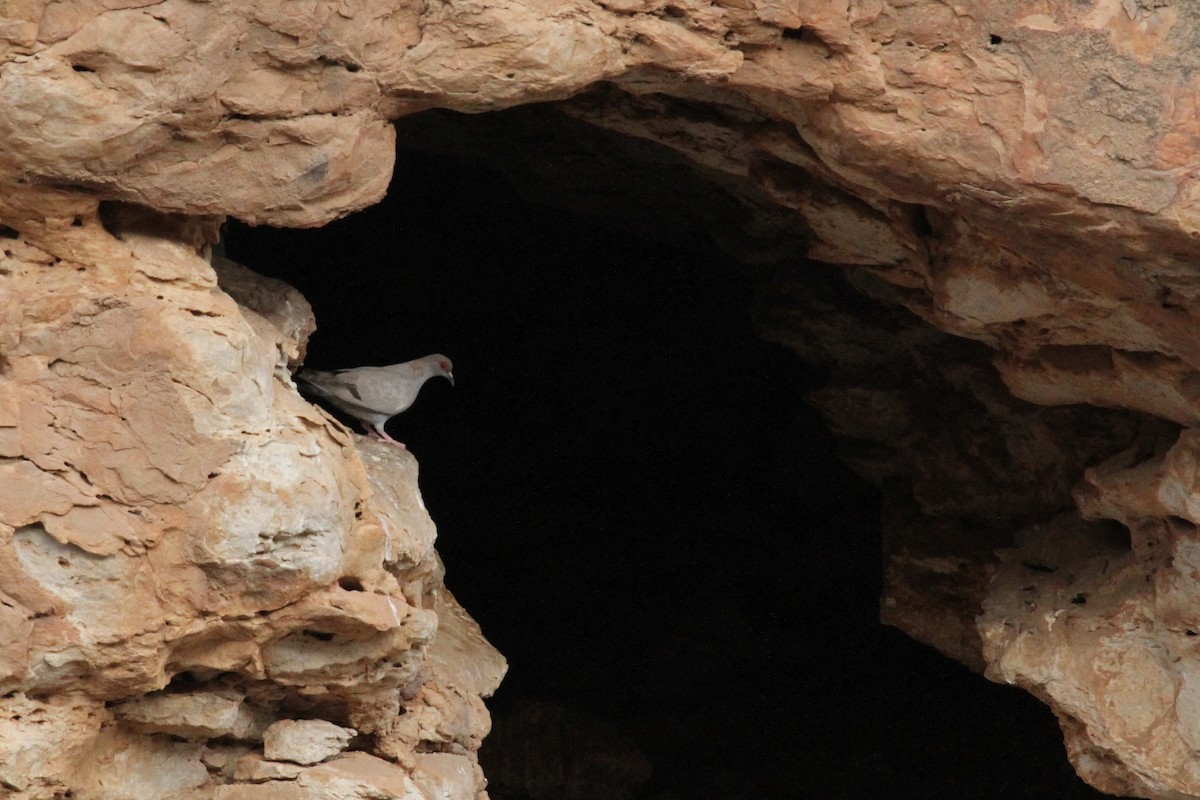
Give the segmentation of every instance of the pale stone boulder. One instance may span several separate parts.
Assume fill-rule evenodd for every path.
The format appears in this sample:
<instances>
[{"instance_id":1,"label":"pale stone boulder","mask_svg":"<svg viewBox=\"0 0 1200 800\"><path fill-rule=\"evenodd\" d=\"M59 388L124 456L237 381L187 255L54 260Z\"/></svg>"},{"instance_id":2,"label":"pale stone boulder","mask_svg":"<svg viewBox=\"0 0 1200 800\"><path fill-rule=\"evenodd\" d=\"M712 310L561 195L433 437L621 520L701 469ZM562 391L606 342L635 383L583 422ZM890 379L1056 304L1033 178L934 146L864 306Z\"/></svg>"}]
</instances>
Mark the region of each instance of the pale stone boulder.
<instances>
[{"instance_id":1,"label":"pale stone boulder","mask_svg":"<svg viewBox=\"0 0 1200 800\"><path fill-rule=\"evenodd\" d=\"M113 710L115 716L131 727L147 733L163 733L187 739L207 740L221 737L261 741L264 731L272 719L269 715L248 705L242 692L230 689L182 693L154 693L116 706Z\"/></svg>"},{"instance_id":2,"label":"pale stone boulder","mask_svg":"<svg viewBox=\"0 0 1200 800\"><path fill-rule=\"evenodd\" d=\"M315 764L330 758L345 750L347 745L357 732L320 719L302 720L279 720L266 729L263 740L265 758L272 761L285 761L303 765Z\"/></svg>"}]
</instances>

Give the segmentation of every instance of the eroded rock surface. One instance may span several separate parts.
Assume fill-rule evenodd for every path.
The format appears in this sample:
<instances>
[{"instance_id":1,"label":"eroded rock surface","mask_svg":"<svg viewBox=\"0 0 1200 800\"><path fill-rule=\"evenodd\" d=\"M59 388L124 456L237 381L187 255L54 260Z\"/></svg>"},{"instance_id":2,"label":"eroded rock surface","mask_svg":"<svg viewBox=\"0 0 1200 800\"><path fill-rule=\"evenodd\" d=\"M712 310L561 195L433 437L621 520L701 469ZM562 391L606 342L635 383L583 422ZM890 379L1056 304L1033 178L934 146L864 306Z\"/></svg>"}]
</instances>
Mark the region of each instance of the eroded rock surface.
<instances>
[{"instance_id":1,"label":"eroded rock surface","mask_svg":"<svg viewBox=\"0 0 1200 800\"><path fill-rule=\"evenodd\" d=\"M1198 95L1194 86L1200 7L1135 0L772 2L618 0L471 4L434 2L48 2L6 3L0 21L0 532L0 631L0 783L20 797L81 796L190 796L219 784L218 797L305 797L329 788L405 796L441 781L469 794L481 785L470 755L487 726L481 701L503 668L443 589L427 518L412 512L412 462L354 441L296 396L286 376L312 326L298 299L226 267L224 290L203 254L222 215L282 225L315 225L375 201L386 188L393 156L392 118L434 107L476 112L553 99L572 117L671 147L751 213L736 226L719 226L723 246L781 266L761 322L764 334L830 366L831 383L818 397L856 466L888 495L885 619L993 677L1029 688L1057 711L1078 771L1102 789L1159 798L1200 797L1196 684L1195 425L1200 416ZM370 734L372 747L294 772L254 761L258 726L300 714ZM832 291L820 270L837 268L845 285Z\"/></svg>"},{"instance_id":2,"label":"eroded rock surface","mask_svg":"<svg viewBox=\"0 0 1200 800\"><path fill-rule=\"evenodd\" d=\"M362 442L297 395L288 370L312 328L311 310L294 291L223 261L235 302L208 261L217 221L206 217L176 218L28 188L0 197L0 257L2 369L0 379L0 611L0 785L11 798L324 797L327 785L352 785L355 797L472 797L484 791L474 755L489 723L479 697L495 690L505 665L441 585L441 568L433 548L435 529L418 496L414 459L400 449ZM429 746L461 766L446 777L416 779L416 751ZM338 732L317 737L306 725Z\"/></svg>"}]
</instances>

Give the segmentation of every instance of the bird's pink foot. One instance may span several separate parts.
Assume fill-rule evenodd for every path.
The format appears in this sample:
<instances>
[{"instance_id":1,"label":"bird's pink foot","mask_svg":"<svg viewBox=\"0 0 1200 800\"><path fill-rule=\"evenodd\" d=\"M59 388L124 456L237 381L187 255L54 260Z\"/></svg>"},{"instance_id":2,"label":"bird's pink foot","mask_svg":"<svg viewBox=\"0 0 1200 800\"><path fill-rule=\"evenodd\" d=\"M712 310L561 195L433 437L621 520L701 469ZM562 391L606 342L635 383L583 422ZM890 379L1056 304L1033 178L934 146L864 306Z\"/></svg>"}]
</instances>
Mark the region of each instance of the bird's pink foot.
<instances>
[{"instance_id":1,"label":"bird's pink foot","mask_svg":"<svg viewBox=\"0 0 1200 800\"><path fill-rule=\"evenodd\" d=\"M388 435L385 430L367 427L367 432L370 437L389 443L403 449L407 449L405 444L396 440Z\"/></svg>"}]
</instances>

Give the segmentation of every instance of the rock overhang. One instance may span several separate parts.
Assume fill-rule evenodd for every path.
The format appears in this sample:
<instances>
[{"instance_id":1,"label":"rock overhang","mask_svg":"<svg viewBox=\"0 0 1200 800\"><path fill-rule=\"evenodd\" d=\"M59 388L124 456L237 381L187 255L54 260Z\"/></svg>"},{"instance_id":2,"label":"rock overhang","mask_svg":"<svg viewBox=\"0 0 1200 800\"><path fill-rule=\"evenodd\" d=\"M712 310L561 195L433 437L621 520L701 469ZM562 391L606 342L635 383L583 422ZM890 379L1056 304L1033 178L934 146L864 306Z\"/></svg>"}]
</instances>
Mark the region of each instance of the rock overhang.
<instances>
[{"instance_id":1,"label":"rock overhang","mask_svg":"<svg viewBox=\"0 0 1200 800\"><path fill-rule=\"evenodd\" d=\"M1185 5L1063 2L1034 13L1018 2L885 4L595 3L471 5L384 3L166 3L106 7L29 3L0 20L0 215L14 262L81 265L107 287L79 293L77 318L102 327L159 296L115 295L101 266L127 262L149 281L186 287L185 317L141 314L155 330L124 346L144 384L77 393L60 413L28 392L70 396L71 361L46 350L47 373L8 353L7 421L51 410L55 424L5 424L10 453L72 482L54 497L108 494L141 510L139 520L96 523L94 510L55 514L49 501L8 521L32 553L70 544L100 555L151 546L181 527L168 513L232 456L229 441L200 446L182 474L157 464L154 449L124 468L105 452L71 455L55 430L119 444L130 434L102 425L106 407L136 422L139 398L156 397L203 436L230 426L210 409L213 392L242 399L264 430L279 423L263 410L281 397L276 352L302 353L304 336L279 329L257 342L261 376L243 385L152 384L155 337L189 334L231 313L198 262L179 274L162 264L189 263L187 253L165 256L145 241L89 239L99 199L140 205L160 213L294 226L317 225L376 201L388 185L395 145L394 118L433 107L472 113L552 100L569 116L672 148L692 162L788 247L760 320L764 335L837 367L817 399L837 432L860 443L849 459L864 474L895 487L895 506L917 511L891 531L883 616L962 661L1045 696L1060 714L1078 770L1100 788L1155 796L1200 795L1191 748L1189 573L1195 520L1191 438L1200 356L1193 317L1197 292L1195 97L1188 83L1200 13ZM794 251L845 271L847 285L871 300L866 312L812 287ZM1161 690L1139 700L1113 673L1151 675ZM67 299L58 286L40 302L49 320ZM267 328L251 319L233 335L246 344ZM949 611L933 602L949 584L962 605ZM1130 530L1130 543L1113 545L1112 519ZM166 238L188 241L210 237L176 227ZM54 603L28 587L30 609ZM966 423L947 431L948 408ZM277 529L316 530L309 519ZM262 490L243 485L221 501ZM71 508L104 508L91 498Z\"/></svg>"}]
</instances>

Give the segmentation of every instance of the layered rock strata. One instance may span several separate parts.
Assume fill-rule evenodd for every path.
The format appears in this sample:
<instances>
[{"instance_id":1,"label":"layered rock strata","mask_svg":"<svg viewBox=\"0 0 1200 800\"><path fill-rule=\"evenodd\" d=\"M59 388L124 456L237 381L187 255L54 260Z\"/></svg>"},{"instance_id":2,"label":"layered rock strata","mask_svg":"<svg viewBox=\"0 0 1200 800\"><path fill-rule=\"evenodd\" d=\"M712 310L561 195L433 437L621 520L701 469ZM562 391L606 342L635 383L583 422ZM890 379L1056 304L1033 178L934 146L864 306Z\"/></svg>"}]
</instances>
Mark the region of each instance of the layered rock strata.
<instances>
[{"instance_id":1,"label":"layered rock strata","mask_svg":"<svg viewBox=\"0 0 1200 800\"><path fill-rule=\"evenodd\" d=\"M345 797L472 798L484 792L475 754L489 724L481 698L496 689L505 664L443 586L433 526L418 493L414 459L397 448L361 441L297 395L289 374L314 326L309 305L292 289L209 254L217 221L203 217L170 217L38 188L0 196L3 371L0 377L0 783L7 798L290 798Z\"/></svg>"},{"instance_id":2,"label":"layered rock strata","mask_svg":"<svg viewBox=\"0 0 1200 800\"><path fill-rule=\"evenodd\" d=\"M361 448L293 393L284 366L300 357L307 325L297 299L235 274L223 290L203 254L221 215L281 225L315 225L375 201L385 189L393 156L393 118L434 107L476 112L553 99L576 118L672 147L752 212L728 244L800 239L809 260L839 267L862 303L839 291L822 301L821 266L786 265L762 330L830 366L831 384L819 397L857 466L883 484L890 499L885 618L991 676L1032 690L1058 713L1076 769L1099 788L1154 798L1200 797L1196 702L1195 425L1200 415L1198 132L1195 68L1200 9L1185 3L1137 0L772 2L623 0L495 3L136 1L95 3L23 0L0 10L0 243L3 247L0 387L4 592L2 782L23 797L121 796L123 781L154 774L160 798L249 779L257 792L300 792L365 775L402 797L421 770L414 743L439 741L425 773L458 781L485 726L475 697L491 688L500 667L439 590L428 538L379 509L406 458ZM287 716L326 719L372 742L318 766L256 759L259 736ZM472 678L451 703L431 700L462 663L435 656L444 635L474 644ZM87 759L123 767L80 771Z\"/></svg>"}]
</instances>

